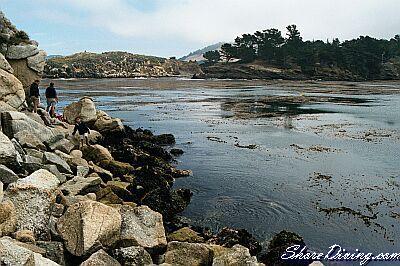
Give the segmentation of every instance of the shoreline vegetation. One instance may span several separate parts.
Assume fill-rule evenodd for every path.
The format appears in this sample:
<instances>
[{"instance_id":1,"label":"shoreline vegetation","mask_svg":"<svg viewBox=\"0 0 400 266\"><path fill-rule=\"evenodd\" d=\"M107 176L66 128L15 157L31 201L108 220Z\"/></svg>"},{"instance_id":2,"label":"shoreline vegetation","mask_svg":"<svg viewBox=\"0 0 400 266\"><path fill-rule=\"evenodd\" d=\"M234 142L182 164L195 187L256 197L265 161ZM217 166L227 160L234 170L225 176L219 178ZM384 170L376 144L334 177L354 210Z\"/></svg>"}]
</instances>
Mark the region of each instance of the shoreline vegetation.
<instances>
[{"instance_id":1,"label":"shoreline vegetation","mask_svg":"<svg viewBox=\"0 0 400 266\"><path fill-rule=\"evenodd\" d=\"M189 204L192 193L187 189L173 189L174 180L191 174L190 170L180 170L171 165L175 156L179 156L183 151L172 148L176 140L172 134L155 135L147 129L134 129L124 125L120 119L111 117L106 113L96 109L92 98L84 97L64 108L64 121L51 119L44 110L39 115L30 111L27 89L34 80L41 78L45 65L46 52L39 50L36 42L29 39L27 34L16 29L4 15L0 13L1 34L0 73L0 111L1 115L0 146L0 264L13 265L224 265L285 265L280 256L287 247L296 244L305 246L303 238L294 233L283 231L273 237L266 249L247 231L225 228L218 232L212 232L208 229L190 226L177 216ZM91 129L89 137L90 144L79 150L79 138L71 134L77 117L81 118ZM303 261L306 266L313 261Z\"/></svg>"},{"instance_id":2,"label":"shoreline vegetation","mask_svg":"<svg viewBox=\"0 0 400 266\"><path fill-rule=\"evenodd\" d=\"M400 80L400 35L395 36L389 40L373 38L369 36L361 36L356 39L341 41L336 38L325 42L321 40L304 41L299 30L296 25L288 25L285 37L280 30L274 28L255 32L254 34L244 34L236 38L233 43L224 43L220 49L206 52L203 56L207 61L202 66L203 74L194 76L202 78L218 78L273 79L304 80L309 79L317 80L358 81L385 80Z\"/></svg>"},{"instance_id":3,"label":"shoreline vegetation","mask_svg":"<svg viewBox=\"0 0 400 266\"><path fill-rule=\"evenodd\" d=\"M174 57L169 59L150 56L136 55L124 52L107 52L99 54L85 52L63 57L57 56L48 59L44 70L44 77L53 79L58 78L103 78L190 77L194 79L290 80L297 81L313 80L332 81L364 81L387 80L400 80L400 35L395 36L389 40L372 38L368 36L361 36L356 39L341 41L337 39L324 41L320 40L304 41L296 25L288 25L286 36L276 29L269 29L239 36L231 43L222 44L220 49L205 52L203 56L206 60L198 61L186 61L178 60Z\"/></svg>"}]
</instances>

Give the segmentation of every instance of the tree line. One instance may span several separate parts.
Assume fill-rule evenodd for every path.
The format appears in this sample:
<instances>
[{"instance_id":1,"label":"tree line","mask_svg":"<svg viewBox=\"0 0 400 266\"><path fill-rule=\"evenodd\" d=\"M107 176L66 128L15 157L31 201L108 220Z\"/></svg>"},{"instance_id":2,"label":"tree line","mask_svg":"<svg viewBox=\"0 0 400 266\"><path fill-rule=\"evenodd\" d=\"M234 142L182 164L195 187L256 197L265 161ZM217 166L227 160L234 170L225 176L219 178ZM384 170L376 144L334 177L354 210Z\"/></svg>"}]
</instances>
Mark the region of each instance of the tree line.
<instances>
[{"instance_id":1,"label":"tree line","mask_svg":"<svg viewBox=\"0 0 400 266\"><path fill-rule=\"evenodd\" d=\"M206 52L204 55L210 65L220 61L230 62L233 60L247 63L259 60L271 65L284 68L300 67L303 73L312 75L318 67L335 67L347 70L365 79L373 79L378 78L383 64L393 60L400 62L400 35L397 35L393 38L389 40L372 38L368 36L361 36L357 39L347 40L343 42L336 38L331 41L327 40L326 42L320 40L304 41L296 25L288 25L286 36L283 36L281 31L277 29L269 29L255 32L254 34L245 34L235 39L233 43L227 43L223 44L220 50Z\"/></svg>"}]
</instances>

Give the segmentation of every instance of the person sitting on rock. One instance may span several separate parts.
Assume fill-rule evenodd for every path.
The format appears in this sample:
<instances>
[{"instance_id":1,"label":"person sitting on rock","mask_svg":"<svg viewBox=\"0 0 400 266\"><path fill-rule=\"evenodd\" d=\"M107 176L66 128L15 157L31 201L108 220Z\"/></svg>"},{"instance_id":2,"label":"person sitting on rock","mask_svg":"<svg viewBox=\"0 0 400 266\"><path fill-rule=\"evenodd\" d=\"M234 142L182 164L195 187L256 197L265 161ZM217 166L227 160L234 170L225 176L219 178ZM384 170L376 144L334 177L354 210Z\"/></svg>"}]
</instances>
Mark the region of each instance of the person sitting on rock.
<instances>
[{"instance_id":1,"label":"person sitting on rock","mask_svg":"<svg viewBox=\"0 0 400 266\"><path fill-rule=\"evenodd\" d=\"M46 90L45 94L47 102L47 106L46 111L49 112L50 116L54 118L56 113L55 108L56 110L56 105L58 102L58 98L56 90L52 81L49 86Z\"/></svg>"},{"instance_id":2,"label":"person sitting on rock","mask_svg":"<svg viewBox=\"0 0 400 266\"><path fill-rule=\"evenodd\" d=\"M33 112L36 113L37 113L37 109L39 105L40 100L39 85L40 81L38 80L36 80L31 84L30 89L30 99L33 105Z\"/></svg>"},{"instance_id":3,"label":"person sitting on rock","mask_svg":"<svg viewBox=\"0 0 400 266\"><path fill-rule=\"evenodd\" d=\"M61 126L67 129L69 125L56 117L54 118L50 117L50 114L46 111L40 108L37 111L37 112L40 116L46 126L51 127L57 126Z\"/></svg>"},{"instance_id":4,"label":"person sitting on rock","mask_svg":"<svg viewBox=\"0 0 400 266\"><path fill-rule=\"evenodd\" d=\"M81 119L82 118L78 117L75 120L75 125L73 133L74 136L78 130L80 137L80 149L83 148L84 144L84 141L86 141L86 145L89 146L90 146L89 142L88 137L90 133L90 129L87 126Z\"/></svg>"}]
</instances>

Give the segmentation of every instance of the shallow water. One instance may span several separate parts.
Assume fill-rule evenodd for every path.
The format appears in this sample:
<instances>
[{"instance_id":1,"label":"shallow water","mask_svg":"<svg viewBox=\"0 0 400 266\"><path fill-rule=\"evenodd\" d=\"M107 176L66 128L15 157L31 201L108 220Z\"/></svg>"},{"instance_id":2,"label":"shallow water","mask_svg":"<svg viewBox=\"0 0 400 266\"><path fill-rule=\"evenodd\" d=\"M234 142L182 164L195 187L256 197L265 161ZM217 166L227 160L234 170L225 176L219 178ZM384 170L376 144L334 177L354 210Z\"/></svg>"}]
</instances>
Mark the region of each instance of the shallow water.
<instances>
[{"instance_id":1,"label":"shallow water","mask_svg":"<svg viewBox=\"0 0 400 266\"><path fill-rule=\"evenodd\" d=\"M215 231L224 226L246 228L264 242L283 229L295 231L304 237L306 242L314 250L326 251L333 244L339 244L349 249L357 248L365 252L395 252L400 250L400 206L398 201L400 189L399 163L400 151L400 83L366 83L362 84L340 83L317 83L307 84L234 81L192 81L168 79L140 80L76 80L56 81L63 104L85 94L94 98L98 107L122 119L131 126L149 128L158 133L173 133L177 139L177 147L182 148L186 153L177 159L178 167L193 170L193 176L177 180L175 187L189 187L194 193L191 204L183 214L196 224L212 227ZM274 96L289 99L303 97L320 97L321 100L296 104L294 113L286 104L279 101L271 107L267 100ZM347 98L343 99L325 101L324 97Z\"/></svg>"}]
</instances>

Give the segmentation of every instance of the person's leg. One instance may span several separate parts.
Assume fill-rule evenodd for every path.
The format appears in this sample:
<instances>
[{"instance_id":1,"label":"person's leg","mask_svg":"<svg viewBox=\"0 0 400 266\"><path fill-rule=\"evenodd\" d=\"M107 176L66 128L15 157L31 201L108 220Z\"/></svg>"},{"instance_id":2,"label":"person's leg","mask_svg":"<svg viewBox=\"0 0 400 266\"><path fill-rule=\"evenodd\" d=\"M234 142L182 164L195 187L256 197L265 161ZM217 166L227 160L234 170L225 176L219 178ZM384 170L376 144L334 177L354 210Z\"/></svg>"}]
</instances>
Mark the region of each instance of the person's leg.
<instances>
[{"instance_id":1,"label":"person's leg","mask_svg":"<svg viewBox=\"0 0 400 266\"><path fill-rule=\"evenodd\" d=\"M90 146L88 138L88 135L85 136L86 144L88 146Z\"/></svg>"},{"instance_id":2,"label":"person's leg","mask_svg":"<svg viewBox=\"0 0 400 266\"><path fill-rule=\"evenodd\" d=\"M49 112L51 105L51 101L50 103L49 99L47 99L47 103L46 112Z\"/></svg>"},{"instance_id":3,"label":"person's leg","mask_svg":"<svg viewBox=\"0 0 400 266\"><path fill-rule=\"evenodd\" d=\"M39 105L39 99L35 97L34 100L34 110L33 108L34 113L37 113L38 103Z\"/></svg>"}]
</instances>

